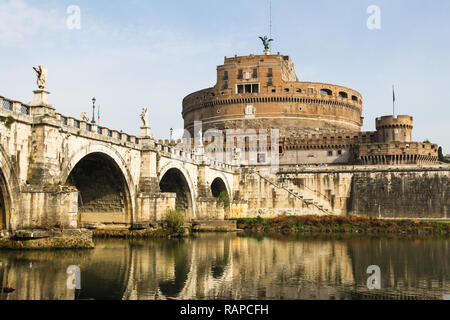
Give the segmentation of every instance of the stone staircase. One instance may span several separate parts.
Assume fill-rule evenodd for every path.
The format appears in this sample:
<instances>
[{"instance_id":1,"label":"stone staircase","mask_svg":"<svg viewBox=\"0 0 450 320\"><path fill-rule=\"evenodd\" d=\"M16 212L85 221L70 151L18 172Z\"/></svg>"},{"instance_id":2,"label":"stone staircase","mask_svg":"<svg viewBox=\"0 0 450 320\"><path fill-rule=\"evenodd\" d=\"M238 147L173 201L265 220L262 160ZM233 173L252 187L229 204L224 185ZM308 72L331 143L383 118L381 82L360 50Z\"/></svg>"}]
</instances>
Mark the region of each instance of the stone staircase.
<instances>
[{"instance_id":1,"label":"stone staircase","mask_svg":"<svg viewBox=\"0 0 450 320\"><path fill-rule=\"evenodd\" d=\"M280 184L275 182L268 178L263 176L259 171L253 170L252 174L253 173L259 176L260 178L279 190L282 190L286 192L290 195L298 200L302 201L308 208L313 207L317 209L322 213L328 215L334 213L330 209L325 199L319 199L316 197L310 198L306 198L312 195L302 195L298 192L287 188ZM314 190L311 190L311 194L312 192Z\"/></svg>"}]
</instances>

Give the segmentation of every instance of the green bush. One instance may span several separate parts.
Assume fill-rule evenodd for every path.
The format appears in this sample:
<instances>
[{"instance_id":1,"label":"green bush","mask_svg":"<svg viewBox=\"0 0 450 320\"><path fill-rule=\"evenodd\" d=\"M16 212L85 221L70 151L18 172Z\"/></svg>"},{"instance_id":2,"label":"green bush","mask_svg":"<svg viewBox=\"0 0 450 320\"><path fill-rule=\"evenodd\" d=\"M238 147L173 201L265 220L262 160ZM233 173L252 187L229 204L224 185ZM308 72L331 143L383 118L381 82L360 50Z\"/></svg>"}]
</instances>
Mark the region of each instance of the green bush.
<instances>
[{"instance_id":1,"label":"green bush","mask_svg":"<svg viewBox=\"0 0 450 320\"><path fill-rule=\"evenodd\" d=\"M167 225L168 231L173 234L183 234L184 232L183 226L184 224L184 215L179 211L175 210L171 210L166 213L166 215L165 220Z\"/></svg>"},{"instance_id":2,"label":"green bush","mask_svg":"<svg viewBox=\"0 0 450 320\"><path fill-rule=\"evenodd\" d=\"M223 205L224 209L228 209L230 205L230 199L228 194L227 191L222 191L219 195L218 199L218 203Z\"/></svg>"}]
</instances>

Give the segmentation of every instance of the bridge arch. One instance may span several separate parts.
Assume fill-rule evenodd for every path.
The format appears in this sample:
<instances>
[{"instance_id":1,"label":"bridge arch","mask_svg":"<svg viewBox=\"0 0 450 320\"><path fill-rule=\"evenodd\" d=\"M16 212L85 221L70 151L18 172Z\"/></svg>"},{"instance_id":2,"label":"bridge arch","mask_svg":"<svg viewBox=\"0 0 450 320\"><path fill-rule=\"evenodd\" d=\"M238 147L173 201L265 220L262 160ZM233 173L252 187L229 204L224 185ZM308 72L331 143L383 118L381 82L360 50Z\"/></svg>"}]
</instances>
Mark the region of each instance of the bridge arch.
<instances>
[{"instance_id":1,"label":"bridge arch","mask_svg":"<svg viewBox=\"0 0 450 320\"><path fill-rule=\"evenodd\" d=\"M220 173L216 173L218 174L213 175L210 185L211 192L214 197L218 197L217 191L220 191L219 194L222 191L226 191L230 199L232 195L232 191L229 183L227 178L226 178L224 174Z\"/></svg>"},{"instance_id":2,"label":"bridge arch","mask_svg":"<svg viewBox=\"0 0 450 320\"><path fill-rule=\"evenodd\" d=\"M109 146L97 144L99 145L91 145L78 150L71 155L63 166L63 170L60 181L64 184L76 186L80 193L79 202L79 222L84 223L118 223L128 225L133 223L135 204L135 185L126 163L122 156L115 150Z\"/></svg>"},{"instance_id":3,"label":"bridge arch","mask_svg":"<svg viewBox=\"0 0 450 320\"><path fill-rule=\"evenodd\" d=\"M214 176L210 185L210 188L212 196L218 201L219 201L224 205L224 209L226 210L230 209L231 200L232 196L230 188L227 179L225 179L222 175L218 174ZM226 195L223 194L226 193Z\"/></svg>"},{"instance_id":4,"label":"bridge arch","mask_svg":"<svg viewBox=\"0 0 450 320\"><path fill-rule=\"evenodd\" d=\"M159 181L160 191L164 193L176 193L177 197L176 202L176 208L186 214L188 219L195 219L197 216L195 197L195 188L189 173L181 165L173 164L165 166L160 172Z\"/></svg>"},{"instance_id":5,"label":"bridge arch","mask_svg":"<svg viewBox=\"0 0 450 320\"><path fill-rule=\"evenodd\" d=\"M19 221L15 214L16 210L15 209L15 192L19 190L17 176L9 159L3 147L4 146L0 146L0 230L6 230L15 229Z\"/></svg>"}]
</instances>

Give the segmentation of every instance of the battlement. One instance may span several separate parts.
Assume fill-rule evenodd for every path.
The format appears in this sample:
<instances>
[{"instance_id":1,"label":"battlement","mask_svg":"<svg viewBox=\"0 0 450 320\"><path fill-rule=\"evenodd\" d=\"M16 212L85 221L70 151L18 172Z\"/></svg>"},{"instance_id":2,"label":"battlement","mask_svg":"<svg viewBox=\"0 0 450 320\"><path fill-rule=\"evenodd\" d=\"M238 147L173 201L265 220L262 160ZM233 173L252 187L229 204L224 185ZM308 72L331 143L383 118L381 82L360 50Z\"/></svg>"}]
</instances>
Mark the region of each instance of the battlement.
<instances>
[{"instance_id":1,"label":"battlement","mask_svg":"<svg viewBox=\"0 0 450 320\"><path fill-rule=\"evenodd\" d=\"M392 143L385 143L363 144L358 146L357 156L358 162L367 165L390 164L417 164L438 163L438 145L426 143L410 142L409 143L403 142L394 142Z\"/></svg>"},{"instance_id":2,"label":"battlement","mask_svg":"<svg viewBox=\"0 0 450 320\"><path fill-rule=\"evenodd\" d=\"M350 133L341 132L343 133L323 134L315 134L285 137L281 139L280 144L285 150L298 149L334 149L336 148L340 149L356 145L374 143L378 140L377 132L358 132Z\"/></svg>"},{"instance_id":3,"label":"battlement","mask_svg":"<svg viewBox=\"0 0 450 320\"><path fill-rule=\"evenodd\" d=\"M400 115L396 118L393 116L386 116L380 117L376 119L376 126L377 130L383 128L413 128L413 117L406 115Z\"/></svg>"}]
</instances>

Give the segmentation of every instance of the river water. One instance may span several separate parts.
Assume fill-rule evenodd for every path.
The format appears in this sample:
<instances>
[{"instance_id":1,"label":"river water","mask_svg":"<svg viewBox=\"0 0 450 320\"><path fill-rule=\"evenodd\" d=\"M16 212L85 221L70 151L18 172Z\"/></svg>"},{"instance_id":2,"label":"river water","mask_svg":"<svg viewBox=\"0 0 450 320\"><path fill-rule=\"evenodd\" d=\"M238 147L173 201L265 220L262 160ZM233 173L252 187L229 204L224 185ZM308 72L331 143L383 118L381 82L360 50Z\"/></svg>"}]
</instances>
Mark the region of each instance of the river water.
<instances>
[{"instance_id":1,"label":"river water","mask_svg":"<svg viewBox=\"0 0 450 320\"><path fill-rule=\"evenodd\" d=\"M97 300L212 299L380 299L442 299L444 294L450 294L450 239L410 239L361 237L340 239L327 237L245 237L232 234L203 234L192 238L181 240L148 240L144 241L110 240L96 241L96 249L89 251L13 252L6 251L0 252L0 299L19 300L54 300L93 299ZM379 266L381 289L368 290L367 281L371 274L367 274L367 268L372 265ZM66 272L80 269L78 289L74 288L74 276Z\"/></svg>"}]
</instances>

